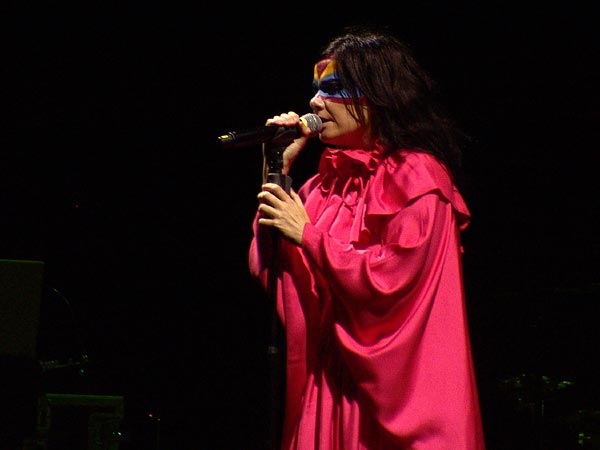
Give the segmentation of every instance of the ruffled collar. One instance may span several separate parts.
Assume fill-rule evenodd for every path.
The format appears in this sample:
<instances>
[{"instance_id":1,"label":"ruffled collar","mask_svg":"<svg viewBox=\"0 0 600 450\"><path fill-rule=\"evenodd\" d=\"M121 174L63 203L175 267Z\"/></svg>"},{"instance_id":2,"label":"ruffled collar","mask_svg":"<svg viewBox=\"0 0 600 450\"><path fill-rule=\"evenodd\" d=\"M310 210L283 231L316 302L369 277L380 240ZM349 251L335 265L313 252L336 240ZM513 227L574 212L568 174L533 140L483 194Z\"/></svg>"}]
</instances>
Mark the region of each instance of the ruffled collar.
<instances>
[{"instance_id":1,"label":"ruffled collar","mask_svg":"<svg viewBox=\"0 0 600 450\"><path fill-rule=\"evenodd\" d=\"M350 209L352 216L356 214L356 209L363 200L363 195L381 160L382 149L378 147L370 151L362 149L344 149L327 147L323 150L319 164L320 188L323 195L329 199L333 194L335 189L340 197L342 204Z\"/></svg>"},{"instance_id":2,"label":"ruffled collar","mask_svg":"<svg viewBox=\"0 0 600 450\"><path fill-rule=\"evenodd\" d=\"M340 177L368 177L376 171L377 167L381 160L383 151L382 147L377 147L373 150L328 148L323 149L318 170L323 179L328 179Z\"/></svg>"},{"instance_id":3,"label":"ruffled collar","mask_svg":"<svg viewBox=\"0 0 600 450\"><path fill-rule=\"evenodd\" d=\"M365 229L364 220L368 215L391 215L396 213L413 199L430 192L436 192L451 203L456 213L459 226L463 230L470 221L470 213L459 191L452 181L445 167L428 153L406 150L399 150L396 157L384 157L382 148L378 146L372 150L327 148L323 150L319 165L320 191L328 199L335 189L340 196L343 204L351 209L353 215L363 218L353 224L352 236L358 239L359 233Z\"/></svg>"}]
</instances>

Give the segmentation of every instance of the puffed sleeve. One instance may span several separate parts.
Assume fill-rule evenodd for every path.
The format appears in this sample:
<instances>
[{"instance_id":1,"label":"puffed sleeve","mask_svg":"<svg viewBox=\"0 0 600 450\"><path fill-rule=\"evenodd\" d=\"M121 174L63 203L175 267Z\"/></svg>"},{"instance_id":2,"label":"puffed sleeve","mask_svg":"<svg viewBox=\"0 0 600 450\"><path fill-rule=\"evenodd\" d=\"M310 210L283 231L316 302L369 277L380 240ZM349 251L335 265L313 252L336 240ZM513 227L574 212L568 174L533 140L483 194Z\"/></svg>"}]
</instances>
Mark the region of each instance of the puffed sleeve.
<instances>
[{"instance_id":1,"label":"puffed sleeve","mask_svg":"<svg viewBox=\"0 0 600 450\"><path fill-rule=\"evenodd\" d=\"M451 206L442 201L433 193L422 196L386 220L382 244L360 249L349 243L344 243L319 230L309 223L304 228L302 248L327 280L334 295L339 301L344 311L345 325L358 341L368 344L389 335L402 326L427 291L427 287L440 276L448 239L452 238L454 225Z\"/></svg>"}]
</instances>

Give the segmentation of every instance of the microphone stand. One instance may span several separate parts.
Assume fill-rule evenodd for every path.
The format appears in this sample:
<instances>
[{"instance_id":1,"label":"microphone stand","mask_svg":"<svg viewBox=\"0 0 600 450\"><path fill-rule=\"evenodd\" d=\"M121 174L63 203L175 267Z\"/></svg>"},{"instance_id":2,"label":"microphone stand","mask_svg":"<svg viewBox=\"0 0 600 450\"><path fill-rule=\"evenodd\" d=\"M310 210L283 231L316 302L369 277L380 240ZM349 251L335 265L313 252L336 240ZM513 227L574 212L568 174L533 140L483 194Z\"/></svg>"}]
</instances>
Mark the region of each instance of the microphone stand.
<instances>
[{"instance_id":1,"label":"microphone stand","mask_svg":"<svg viewBox=\"0 0 600 450\"><path fill-rule=\"evenodd\" d=\"M271 331L268 352L270 375L270 411L271 415L270 424L270 441L269 450L279 450L281 434L282 418L282 402L280 397L281 391L280 376L283 372L285 360L281 361L280 357L285 338L282 332L282 326L277 313L277 284L279 273L278 259L280 255L280 236L278 231L273 228L271 237L272 245L272 256L269 269L267 291L268 295L272 301L271 318ZM278 184L289 194L291 187L291 178L282 172L283 164L283 152L285 147L270 145L266 142L263 146L263 153L265 160L265 173L267 182Z\"/></svg>"}]
</instances>

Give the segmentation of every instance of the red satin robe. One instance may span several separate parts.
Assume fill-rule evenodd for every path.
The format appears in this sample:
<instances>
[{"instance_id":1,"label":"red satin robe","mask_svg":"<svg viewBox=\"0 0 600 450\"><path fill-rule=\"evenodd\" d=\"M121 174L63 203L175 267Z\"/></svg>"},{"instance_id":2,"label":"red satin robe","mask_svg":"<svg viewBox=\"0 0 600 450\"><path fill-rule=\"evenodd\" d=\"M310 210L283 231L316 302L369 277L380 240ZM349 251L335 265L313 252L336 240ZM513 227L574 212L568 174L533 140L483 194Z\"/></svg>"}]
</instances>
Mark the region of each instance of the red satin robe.
<instances>
[{"instance_id":1,"label":"red satin robe","mask_svg":"<svg viewBox=\"0 0 600 450\"><path fill-rule=\"evenodd\" d=\"M284 327L287 345L285 415L281 450L484 450L485 446L467 322L462 275L460 233L470 221L470 213L443 166L429 154L402 150L399 158L382 160L378 151L324 149L318 172L298 190L312 222L304 227L301 248L281 239L276 309ZM249 254L249 271L267 287L272 244L255 220Z\"/></svg>"}]
</instances>

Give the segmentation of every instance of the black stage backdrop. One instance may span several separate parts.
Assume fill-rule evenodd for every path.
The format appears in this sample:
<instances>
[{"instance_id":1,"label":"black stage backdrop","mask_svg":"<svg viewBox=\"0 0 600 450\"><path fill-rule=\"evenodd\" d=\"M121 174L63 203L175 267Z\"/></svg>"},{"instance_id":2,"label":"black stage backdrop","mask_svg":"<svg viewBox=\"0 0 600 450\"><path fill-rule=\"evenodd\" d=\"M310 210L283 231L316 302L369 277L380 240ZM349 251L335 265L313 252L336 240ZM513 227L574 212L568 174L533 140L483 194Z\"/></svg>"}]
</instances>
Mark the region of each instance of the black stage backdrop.
<instances>
[{"instance_id":1,"label":"black stage backdrop","mask_svg":"<svg viewBox=\"0 0 600 450\"><path fill-rule=\"evenodd\" d=\"M6 98L0 158L0 258L43 260L46 267L38 343L44 391L125 396L122 449L264 449L268 424L268 366L269 304L247 272L246 255L261 173L260 147L225 152L217 147L215 138L224 132L262 125L267 117L286 110L308 112L313 64L323 43L345 25L362 22L387 25L414 48L417 57L435 77L456 120L473 139L465 150L465 196L474 218L464 235L465 269L472 338L489 449L599 448L598 319L600 297L597 176L598 110L597 36L590 9L574 6L524 6L517 2L425 2L409 6L384 6L368 3L353 11L320 4L289 7L262 5L195 7L136 1L118 5L88 2L84 5L22 3L2 17L5 49L2 68ZM292 174L297 187L315 167L318 149L309 147Z\"/></svg>"}]
</instances>

